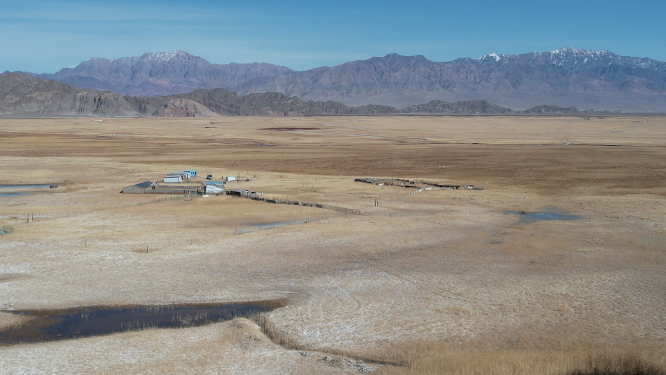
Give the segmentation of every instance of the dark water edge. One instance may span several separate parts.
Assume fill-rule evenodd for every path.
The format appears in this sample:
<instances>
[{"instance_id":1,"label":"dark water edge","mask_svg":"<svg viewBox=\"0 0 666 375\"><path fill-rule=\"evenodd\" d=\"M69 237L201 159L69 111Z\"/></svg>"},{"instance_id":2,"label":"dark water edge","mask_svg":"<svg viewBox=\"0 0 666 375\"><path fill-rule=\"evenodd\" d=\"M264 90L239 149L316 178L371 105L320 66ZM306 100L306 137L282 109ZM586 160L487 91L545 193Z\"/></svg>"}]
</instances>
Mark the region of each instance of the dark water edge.
<instances>
[{"instance_id":1,"label":"dark water edge","mask_svg":"<svg viewBox=\"0 0 666 375\"><path fill-rule=\"evenodd\" d=\"M556 207L545 207L539 212L526 212L508 211L504 211L505 214L511 214L516 215L521 217L515 224L516 225L527 224L542 221L562 220L564 221L579 220L584 218L581 216L569 214L569 213L563 210Z\"/></svg>"},{"instance_id":2,"label":"dark water edge","mask_svg":"<svg viewBox=\"0 0 666 375\"><path fill-rule=\"evenodd\" d=\"M120 332L160 328L182 328L198 326L229 320L240 317L249 317L285 306L286 300L267 300L233 303L211 304L144 305L118 306L95 306L58 310L38 310L4 311L33 318L24 324L0 330L0 345L9 345L44 342L96 336Z\"/></svg>"}]
</instances>

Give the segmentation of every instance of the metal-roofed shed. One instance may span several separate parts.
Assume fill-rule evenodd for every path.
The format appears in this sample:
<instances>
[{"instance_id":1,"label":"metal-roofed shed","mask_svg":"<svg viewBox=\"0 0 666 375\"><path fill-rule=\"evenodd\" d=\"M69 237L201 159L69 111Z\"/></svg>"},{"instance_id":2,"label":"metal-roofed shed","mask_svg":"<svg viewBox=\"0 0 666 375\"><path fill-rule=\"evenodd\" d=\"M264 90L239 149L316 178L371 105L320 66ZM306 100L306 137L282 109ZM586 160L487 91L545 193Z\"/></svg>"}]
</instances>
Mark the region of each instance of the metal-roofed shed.
<instances>
[{"instance_id":1,"label":"metal-roofed shed","mask_svg":"<svg viewBox=\"0 0 666 375\"><path fill-rule=\"evenodd\" d=\"M144 191L148 189L152 190L156 184L150 181L146 181L141 183L127 187L122 190L122 193L127 194L142 194L146 192Z\"/></svg>"}]
</instances>

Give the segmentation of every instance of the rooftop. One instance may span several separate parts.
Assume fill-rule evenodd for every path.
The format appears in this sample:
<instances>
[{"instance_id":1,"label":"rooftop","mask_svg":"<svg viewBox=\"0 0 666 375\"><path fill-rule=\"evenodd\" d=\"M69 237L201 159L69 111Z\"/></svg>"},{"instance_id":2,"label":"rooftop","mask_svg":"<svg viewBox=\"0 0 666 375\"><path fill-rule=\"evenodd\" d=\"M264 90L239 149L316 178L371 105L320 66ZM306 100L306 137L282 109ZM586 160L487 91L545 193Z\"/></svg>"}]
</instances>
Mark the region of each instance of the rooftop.
<instances>
[{"instance_id":1,"label":"rooftop","mask_svg":"<svg viewBox=\"0 0 666 375\"><path fill-rule=\"evenodd\" d=\"M154 183L150 181L146 181L135 185L136 187L143 188L149 188L154 185Z\"/></svg>"}]
</instances>

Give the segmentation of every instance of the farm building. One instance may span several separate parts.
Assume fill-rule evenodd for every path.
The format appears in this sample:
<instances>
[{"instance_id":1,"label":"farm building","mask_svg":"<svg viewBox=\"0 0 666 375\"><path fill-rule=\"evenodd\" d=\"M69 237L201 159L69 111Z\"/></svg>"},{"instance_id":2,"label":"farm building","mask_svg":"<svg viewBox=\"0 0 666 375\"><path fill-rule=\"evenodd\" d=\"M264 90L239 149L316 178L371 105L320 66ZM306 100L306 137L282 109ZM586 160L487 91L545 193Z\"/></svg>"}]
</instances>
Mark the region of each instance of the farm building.
<instances>
[{"instance_id":1,"label":"farm building","mask_svg":"<svg viewBox=\"0 0 666 375\"><path fill-rule=\"evenodd\" d=\"M148 181L142 183L123 188L122 193L127 194L158 194L189 195L203 194L205 192L205 188L202 184L196 185L162 185Z\"/></svg>"},{"instance_id":2,"label":"farm building","mask_svg":"<svg viewBox=\"0 0 666 375\"><path fill-rule=\"evenodd\" d=\"M216 181L207 181L205 185L206 193L207 194L222 194L224 191L224 182Z\"/></svg>"},{"instance_id":3,"label":"farm building","mask_svg":"<svg viewBox=\"0 0 666 375\"><path fill-rule=\"evenodd\" d=\"M198 176L198 171L196 170L187 170L183 172L188 173L188 174L190 177L187 178L193 178L197 176Z\"/></svg>"},{"instance_id":4,"label":"farm building","mask_svg":"<svg viewBox=\"0 0 666 375\"><path fill-rule=\"evenodd\" d=\"M150 181L146 181L146 182L141 183L127 187L122 190L122 193L127 194L142 194L144 193L146 189L154 189L157 184L154 183Z\"/></svg>"},{"instance_id":5,"label":"farm building","mask_svg":"<svg viewBox=\"0 0 666 375\"><path fill-rule=\"evenodd\" d=\"M163 182L168 183L179 183L183 181L183 175L175 174L168 174L170 175L165 176L163 180Z\"/></svg>"},{"instance_id":6,"label":"farm building","mask_svg":"<svg viewBox=\"0 0 666 375\"><path fill-rule=\"evenodd\" d=\"M248 190L244 189L236 189L234 190L230 190L225 193L228 195L243 197L258 197L264 194L262 193Z\"/></svg>"},{"instance_id":7,"label":"farm building","mask_svg":"<svg viewBox=\"0 0 666 375\"><path fill-rule=\"evenodd\" d=\"M227 191L227 195L237 196L246 197L250 195L250 190L236 189L235 190L231 190Z\"/></svg>"}]
</instances>

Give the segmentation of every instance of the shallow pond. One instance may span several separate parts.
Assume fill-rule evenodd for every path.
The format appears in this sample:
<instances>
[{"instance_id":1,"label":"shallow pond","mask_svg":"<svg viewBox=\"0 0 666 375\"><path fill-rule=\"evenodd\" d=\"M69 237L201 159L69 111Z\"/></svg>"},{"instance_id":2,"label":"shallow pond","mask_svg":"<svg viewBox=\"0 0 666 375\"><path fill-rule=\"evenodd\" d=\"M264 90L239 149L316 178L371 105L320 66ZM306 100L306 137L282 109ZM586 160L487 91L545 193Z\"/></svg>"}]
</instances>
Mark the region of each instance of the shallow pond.
<instances>
[{"instance_id":1,"label":"shallow pond","mask_svg":"<svg viewBox=\"0 0 666 375\"><path fill-rule=\"evenodd\" d=\"M240 234L262 230L270 229L278 227L308 223L310 221L307 219L298 220L289 222L280 222L266 223L262 223L250 224L252 223L244 224L250 226L250 228L241 228L235 230L235 234Z\"/></svg>"},{"instance_id":2,"label":"shallow pond","mask_svg":"<svg viewBox=\"0 0 666 375\"><path fill-rule=\"evenodd\" d=\"M508 211L504 211L505 214L511 214L516 215L521 217L515 224L517 225L526 224L542 221L562 220L567 221L574 220L578 220L583 218L582 216L574 215L570 214L563 210L556 207L543 207L540 212L524 212Z\"/></svg>"},{"instance_id":3,"label":"shallow pond","mask_svg":"<svg viewBox=\"0 0 666 375\"><path fill-rule=\"evenodd\" d=\"M125 306L93 306L62 310L39 310L7 311L15 314L28 316L33 319L19 326L13 327L0 331L0 344L14 344L42 342L102 335L118 332L151 328L177 328L199 326L216 322L229 320L239 317L246 317L270 311L285 306L285 302L280 300L261 301L217 304L196 304L155 306L151 305Z\"/></svg>"}]
</instances>

